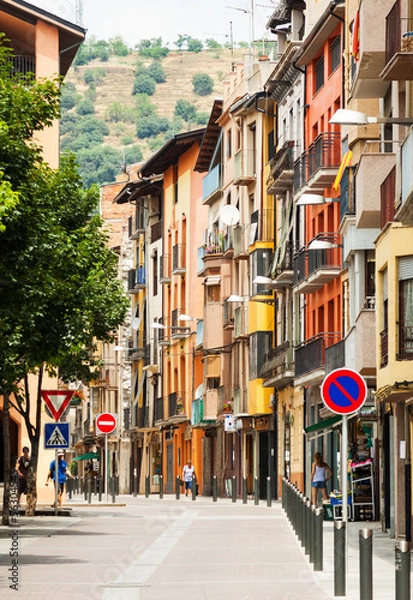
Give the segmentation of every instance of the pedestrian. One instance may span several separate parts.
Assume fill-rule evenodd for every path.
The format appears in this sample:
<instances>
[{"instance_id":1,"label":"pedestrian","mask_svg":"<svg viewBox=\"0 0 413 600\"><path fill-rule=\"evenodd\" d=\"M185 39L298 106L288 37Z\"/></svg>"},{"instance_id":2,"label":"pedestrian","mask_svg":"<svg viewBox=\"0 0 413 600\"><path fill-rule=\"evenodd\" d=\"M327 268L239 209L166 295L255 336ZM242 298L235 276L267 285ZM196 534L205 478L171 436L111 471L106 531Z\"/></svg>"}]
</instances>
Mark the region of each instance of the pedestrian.
<instances>
[{"instance_id":1,"label":"pedestrian","mask_svg":"<svg viewBox=\"0 0 413 600\"><path fill-rule=\"evenodd\" d=\"M62 505L62 496L64 491L64 487L66 482L67 476L72 479L73 478L64 459L64 451L58 451L57 479L58 489L58 506L61 507ZM50 464L50 465L46 482L46 486L48 485L49 479L54 481L55 486L56 484L56 470L55 459ZM55 504L50 506L54 509Z\"/></svg>"},{"instance_id":2,"label":"pedestrian","mask_svg":"<svg viewBox=\"0 0 413 600\"><path fill-rule=\"evenodd\" d=\"M312 467L311 477L312 497L312 504L317 506L318 498L318 490L321 489L322 499L324 500L328 500L327 488L326 483L333 475L331 470L327 463L324 462L322 454L317 451L314 456L314 461Z\"/></svg>"},{"instance_id":3,"label":"pedestrian","mask_svg":"<svg viewBox=\"0 0 413 600\"><path fill-rule=\"evenodd\" d=\"M20 504L20 498L22 494L27 494L27 479L30 463L29 448L25 445L22 450L23 455L19 457L16 464L16 468L18 477L18 507Z\"/></svg>"},{"instance_id":4,"label":"pedestrian","mask_svg":"<svg viewBox=\"0 0 413 600\"><path fill-rule=\"evenodd\" d=\"M188 460L187 464L183 467L182 478L184 482L185 488L185 496L189 496L188 495L192 490L192 483L194 478L196 477L195 470L191 462L191 460Z\"/></svg>"}]
</instances>

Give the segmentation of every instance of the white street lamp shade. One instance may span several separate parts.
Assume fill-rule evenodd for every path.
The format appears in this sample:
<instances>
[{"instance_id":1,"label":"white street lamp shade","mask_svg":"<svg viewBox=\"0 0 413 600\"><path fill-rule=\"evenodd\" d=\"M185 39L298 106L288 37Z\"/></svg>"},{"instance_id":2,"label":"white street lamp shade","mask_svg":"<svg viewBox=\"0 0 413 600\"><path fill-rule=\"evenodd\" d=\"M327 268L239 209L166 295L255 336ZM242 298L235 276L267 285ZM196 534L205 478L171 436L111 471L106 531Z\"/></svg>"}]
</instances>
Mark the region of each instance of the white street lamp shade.
<instances>
[{"instance_id":1,"label":"white street lamp shade","mask_svg":"<svg viewBox=\"0 0 413 600\"><path fill-rule=\"evenodd\" d=\"M325 240L315 240L311 241L308 247L309 250L313 250L330 249L335 247L335 245L329 241Z\"/></svg>"},{"instance_id":2,"label":"white street lamp shade","mask_svg":"<svg viewBox=\"0 0 413 600\"><path fill-rule=\"evenodd\" d=\"M168 327L160 323L156 322L155 322L151 324L151 327L157 329L165 329Z\"/></svg>"},{"instance_id":3,"label":"white street lamp shade","mask_svg":"<svg viewBox=\"0 0 413 600\"><path fill-rule=\"evenodd\" d=\"M233 294L229 296L227 300L229 302L243 302L247 299L239 295Z\"/></svg>"},{"instance_id":4,"label":"white street lamp shade","mask_svg":"<svg viewBox=\"0 0 413 600\"><path fill-rule=\"evenodd\" d=\"M359 111L344 109L338 109L330 120L330 124L345 125L365 125L369 123L373 123L377 122L377 119L373 117L369 117L364 113Z\"/></svg>"},{"instance_id":5,"label":"white street lamp shade","mask_svg":"<svg viewBox=\"0 0 413 600\"><path fill-rule=\"evenodd\" d=\"M326 199L323 195L317 194L307 193L303 193L299 199L296 204L299 205L313 205L324 204L326 203Z\"/></svg>"},{"instance_id":6,"label":"white street lamp shade","mask_svg":"<svg viewBox=\"0 0 413 600\"><path fill-rule=\"evenodd\" d=\"M272 279L268 277L260 275L257 275L253 281L254 284L270 284L272 283Z\"/></svg>"},{"instance_id":7,"label":"white street lamp shade","mask_svg":"<svg viewBox=\"0 0 413 600\"><path fill-rule=\"evenodd\" d=\"M189 315L185 314L181 314L178 318L179 321L194 321L197 319Z\"/></svg>"}]
</instances>

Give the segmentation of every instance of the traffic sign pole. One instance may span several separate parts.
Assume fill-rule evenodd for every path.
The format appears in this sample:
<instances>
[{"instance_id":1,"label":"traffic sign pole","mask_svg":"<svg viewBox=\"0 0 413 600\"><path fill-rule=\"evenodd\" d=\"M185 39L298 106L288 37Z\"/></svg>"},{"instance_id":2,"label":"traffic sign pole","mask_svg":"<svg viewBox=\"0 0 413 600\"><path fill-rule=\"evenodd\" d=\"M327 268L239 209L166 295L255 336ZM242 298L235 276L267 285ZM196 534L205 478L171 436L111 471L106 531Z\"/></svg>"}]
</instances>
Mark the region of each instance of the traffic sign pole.
<instances>
[{"instance_id":1,"label":"traffic sign pole","mask_svg":"<svg viewBox=\"0 0 413 600\"><path fill-rule=\"evenodd\" d=\"M345 524L348 520L348 488L347 465L347 458L348 436L348 428L347 415L342 415L342 434L341 461L342 489L342 520Z\"/></svg>"},{"instance_id":2,"label":"traffic sign pole","mask_svg":"<svg viewBox=\"0 0 413 600\"><path fill-rule=\"evenodd\" d=\"M55 470L54 468L55 474L55 483L54 481L55 487L55 516L59 515L58 514L58 449L55 449Z\"/></svg>"},{"instance_id":3,"label":"traffic sign pole","mask_svg":"<svg viewBox=\"0 0 413 600\"><path fill-rule=\"evenodd\" d=\"M109 482L108 473L109 468L108 451L108 434L105 434L105 477L106 501L108 504L108 480Z\"/></svg>"}]
</instances>

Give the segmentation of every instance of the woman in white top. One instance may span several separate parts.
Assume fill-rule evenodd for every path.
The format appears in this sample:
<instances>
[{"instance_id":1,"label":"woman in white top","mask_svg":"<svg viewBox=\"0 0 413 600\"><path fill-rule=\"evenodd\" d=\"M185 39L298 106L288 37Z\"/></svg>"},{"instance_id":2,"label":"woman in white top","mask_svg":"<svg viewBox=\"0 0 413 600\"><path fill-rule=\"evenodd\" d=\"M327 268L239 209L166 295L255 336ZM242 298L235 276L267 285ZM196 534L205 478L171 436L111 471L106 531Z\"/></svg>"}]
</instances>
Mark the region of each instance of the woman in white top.
<instances>
[{"instance_id":1,"label":"woman in white top","mask_svg":"<svg viewBox=\"0 0 413 600\"><path fill-rule=\"evenodd\" d=\"M326 483L332 476L332 472L328 464L323 461L323 457L321 453L315 453L311 476L312 496L312 504L316 506L318 499L318 489L322 490L321 491L323 501L324 500L328 500L328 497Z\"/></svg>"},{"instance_id":2,"label":"woman in white top","mask_svg":"<svg viewBox=\"0 0 413 600\"><path fill-rule=\"evenodd\" d=\"M193 478L197 477L195 476L195 470L190 460L189 459L187 465L184 466L182 476L185 486L185 495L188 496L188 495L192 490L192 484Z\"/></svg>"}]
</instances>

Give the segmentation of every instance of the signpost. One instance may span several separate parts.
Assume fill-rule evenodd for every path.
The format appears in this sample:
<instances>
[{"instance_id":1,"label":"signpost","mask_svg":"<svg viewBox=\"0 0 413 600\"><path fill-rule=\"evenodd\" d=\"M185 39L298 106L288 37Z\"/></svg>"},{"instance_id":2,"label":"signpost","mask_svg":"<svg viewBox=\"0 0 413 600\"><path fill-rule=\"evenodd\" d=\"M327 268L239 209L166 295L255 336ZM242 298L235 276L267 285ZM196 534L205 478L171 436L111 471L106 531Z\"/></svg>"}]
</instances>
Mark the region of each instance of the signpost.
<instances>
[{"instance_id":1,"label":"signpost","mask_svg":"<svg viewBox=\"0 0 413 600\"><path fill-rule=\"evenodd\" d=\"M58 449L69 448L69 424L65 423L57 423L67 409L74 392L73 390L55 390L41 390L41 395L45 403L56 423L54 424L49 423L45 424L45 449L55 448L55 515L58 515Z\"/></svg>"},{"instance_id":2,"label":"signpost","mask_svg":"<svg viewBox=\"0 0 413 600\"><path fill-rule=\"evenodd\" d=\"M108 473L109 469L108 452L108 435L114 432L117 426L117 416L113 414L109 413L103 413L96 416L95 424L97 433L105 434L105 478L106 500L108 503Z\"/></svg>"},{"instance_id":3,"label":"signpost","mask_svg":"<svg viewBox=\"0 0 413 600\"><path fill-rule=\"evenodd\" d=\"M347 368L340 368L331 372L326 376L321 385L321 396L325 405L333 412L342 415L341 466L342 494L342 521L347 522L348 504L347 456L348 437L347 416L360 409L366 400L367 392L367 386L365 380L357 371Z\"/></svg>"}]
</instances>

